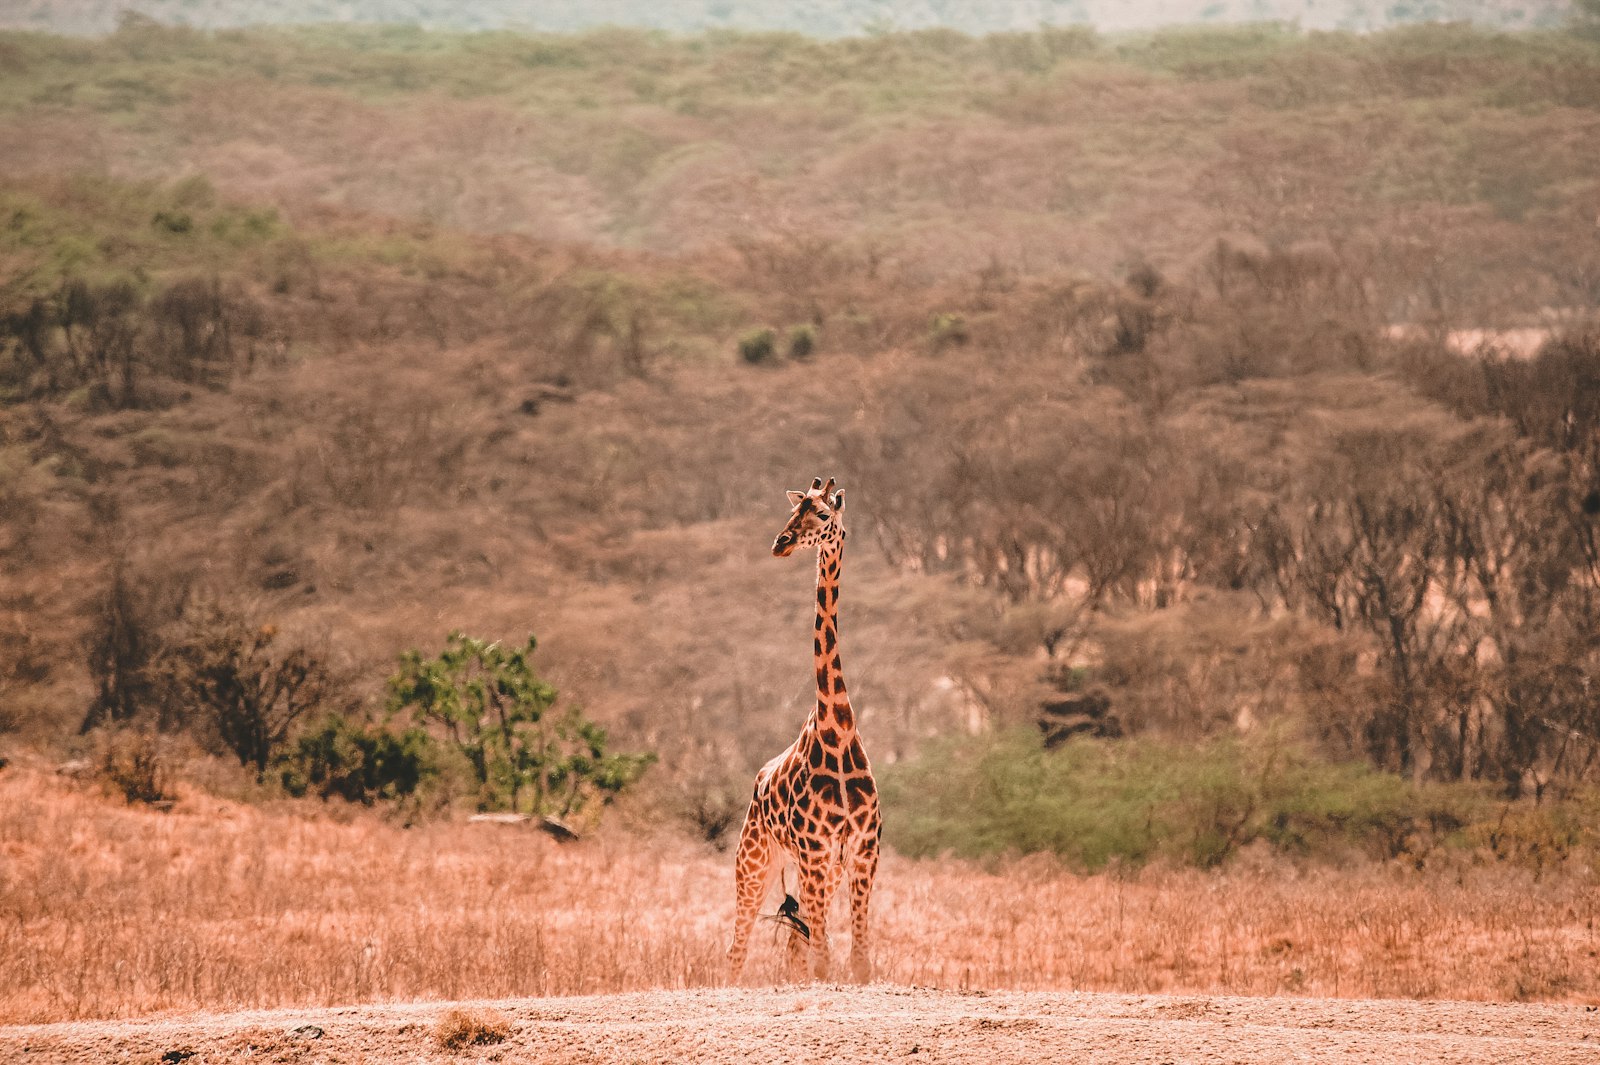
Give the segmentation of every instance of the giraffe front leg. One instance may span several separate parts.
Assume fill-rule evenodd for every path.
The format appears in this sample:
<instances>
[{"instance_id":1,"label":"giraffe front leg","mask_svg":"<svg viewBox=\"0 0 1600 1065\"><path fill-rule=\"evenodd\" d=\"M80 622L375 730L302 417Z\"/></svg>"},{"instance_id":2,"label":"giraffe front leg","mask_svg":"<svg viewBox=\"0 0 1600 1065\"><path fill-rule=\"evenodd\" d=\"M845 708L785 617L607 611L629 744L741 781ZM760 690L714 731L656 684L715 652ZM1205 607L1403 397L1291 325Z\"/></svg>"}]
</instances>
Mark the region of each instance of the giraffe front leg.
<instances>
[{"instance_id":1,"label":"giraffe front leg","mask_svg":"<svg viewBox=\"0 0 1600 1065\"><path fill-rule=\"evenodd\" d=\"M830 968L830 952L827 927L830 879L837 879L831 868L836 865L831 854L824 851L803 852L799 870L801 911L810 931L810 957L813 978L826 981Z\"/></svg>"},{"instance_id":2,"label":"giraffe front leg","mask_svg":"<svg viewBox=\"0 0 1600 1065\"><path fill-rule=\"evenodd\" d=\"M741 975L748 953L749 938L762 902L769 890L779 863L778 847L757 825L756 811L752 808L742 831L736 857L736 914L733 940L728 952L729 982L736 982Z\"/></svg>"},{"instance_id":3,"label":"giraffe front leg","mask_svg":"<svg viewBox=\"0 0 1600 1065\"><path fill-rule=\"evenodd\" d=\"M879 848L878 834L876 828L863 838L850 857L850 878L852 933L851 964L852 979L860 984L871 980L873 971L869 927L870 899L878 864Z\"/></svg>"}]
</instances>

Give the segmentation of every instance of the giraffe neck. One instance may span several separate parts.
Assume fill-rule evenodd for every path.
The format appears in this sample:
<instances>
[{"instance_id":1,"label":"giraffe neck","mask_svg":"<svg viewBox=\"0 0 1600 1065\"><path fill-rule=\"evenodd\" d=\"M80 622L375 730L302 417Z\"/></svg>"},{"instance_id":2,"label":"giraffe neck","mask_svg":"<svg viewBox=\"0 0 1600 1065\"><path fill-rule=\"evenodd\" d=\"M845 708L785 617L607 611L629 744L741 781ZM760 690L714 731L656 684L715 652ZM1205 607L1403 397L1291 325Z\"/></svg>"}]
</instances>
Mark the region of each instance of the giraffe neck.
<instances>
[{"instance_id":1,"label":"giraffe neck","mask_svg":"<svg viewBox=\"0 0 1600 1065\"><path fill-rule=\"evenodd\" d=\"M818 552L817 606L814 637L814 656L817 685L817 703L813 716L820 732L831 730L843 737L855 730L855 718L845 689L838 643L837 607L842 566L843 543L841 538L823 543Z\"/></svg>"}]
</instances>

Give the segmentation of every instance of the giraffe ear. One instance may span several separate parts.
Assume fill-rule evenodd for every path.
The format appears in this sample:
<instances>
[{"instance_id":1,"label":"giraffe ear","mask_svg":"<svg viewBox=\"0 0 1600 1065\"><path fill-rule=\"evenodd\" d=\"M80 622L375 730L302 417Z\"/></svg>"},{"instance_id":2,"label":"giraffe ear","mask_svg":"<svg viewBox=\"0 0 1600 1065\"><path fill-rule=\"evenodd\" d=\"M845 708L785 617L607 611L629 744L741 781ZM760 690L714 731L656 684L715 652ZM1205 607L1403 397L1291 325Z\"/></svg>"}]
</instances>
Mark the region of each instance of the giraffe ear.
<instances>
[{"instance_id":1,"label":"giraffe ear","mask_svg":"<svg viewBox=\"0 0 1600 1065\"><path fill-rule=\"evenodd\" d=\"M842 510L844 506L844 490L841 488L834 493L831 503L831 505L835 511Z\"/></svg>"},{"instance_id":2,"label":"giraffe ear","mask_svg":"<svg viewBox=\"0 0 1600 1065\"><path fill-rule=\"evenodd\" d=\"M788 490L786 495L791 506L798 506L801 501L806 498L805 493L792 490Z\"/></svg>"}]
</instances>

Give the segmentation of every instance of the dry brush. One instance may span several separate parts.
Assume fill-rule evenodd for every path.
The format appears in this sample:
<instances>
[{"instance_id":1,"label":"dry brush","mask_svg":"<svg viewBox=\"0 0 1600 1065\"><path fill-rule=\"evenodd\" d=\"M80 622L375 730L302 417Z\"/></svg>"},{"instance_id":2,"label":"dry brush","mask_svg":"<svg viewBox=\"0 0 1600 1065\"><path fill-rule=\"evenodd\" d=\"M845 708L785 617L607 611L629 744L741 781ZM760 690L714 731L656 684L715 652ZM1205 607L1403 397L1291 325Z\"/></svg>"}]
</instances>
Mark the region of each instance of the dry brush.
<instances>
[{"instance_id":1,"label":"dry brush","mask_svg":"<svg viewBox=\"0 0 1600 1065\"><path fill-rule=\"evenodd\" d=\"M337 806L244 807L190 792L168 813L133 807L32 769L12 767L0 780L0 1022L139 1016L157 1011L594 993L719 983L733 891L727 859L692 844L619 832L571 846L503 826L434 823L409 829ZM1346 870L1244 861L1221 873L1161 870L1083 877L1041 858L980 865L889 858L877 898L883 980L937 987L1579 1001L1600 1001L1600 907L1589 874L1571 870L1542 877L1515 868L1466 866L1421 874L1383 865ZM781 950L758 944L752 979L778 980Z\"/></svg>"}]
</instances>

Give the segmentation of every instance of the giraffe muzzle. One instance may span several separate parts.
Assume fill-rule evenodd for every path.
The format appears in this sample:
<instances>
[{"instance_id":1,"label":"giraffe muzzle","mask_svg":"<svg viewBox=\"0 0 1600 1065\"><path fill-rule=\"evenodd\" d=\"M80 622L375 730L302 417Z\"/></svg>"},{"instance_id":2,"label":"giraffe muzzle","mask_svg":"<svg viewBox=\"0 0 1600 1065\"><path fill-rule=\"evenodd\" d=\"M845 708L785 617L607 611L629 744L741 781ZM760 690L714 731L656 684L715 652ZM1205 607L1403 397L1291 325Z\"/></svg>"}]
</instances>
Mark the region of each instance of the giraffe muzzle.
<instances>
[{"instance_id":1,"label":"giraffe muzzle","mask_svg":"<svg viewBox=\"0 0 1600 1065\"><path fill-rule=\"evenodd\" d=\"M790 555L796 546L796 538L794 534L786 531L782 533L775 539L772 550L775 557L786 557Z\"/></svg>"}]
</instances>

